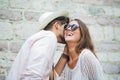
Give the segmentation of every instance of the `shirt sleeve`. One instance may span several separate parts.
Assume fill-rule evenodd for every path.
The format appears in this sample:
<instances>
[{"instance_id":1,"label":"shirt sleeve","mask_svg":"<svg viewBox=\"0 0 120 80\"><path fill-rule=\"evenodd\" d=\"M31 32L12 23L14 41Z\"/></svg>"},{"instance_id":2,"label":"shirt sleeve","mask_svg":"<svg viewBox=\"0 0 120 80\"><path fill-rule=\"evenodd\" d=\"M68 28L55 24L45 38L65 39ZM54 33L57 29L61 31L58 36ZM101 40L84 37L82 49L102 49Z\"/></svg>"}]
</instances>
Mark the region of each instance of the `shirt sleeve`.
<instances>
[{"instance_id":1,"label":"shirt sleeve","mask_svg":"<svg viewBox=\"0 0 120 80\"><path fill-rule=\"evenodd\" d=\"M57 42L56 42L54 38L48 37L44 37L46 38L43 38L34 43L31 49L27 65L25 68L25 70L22 77L22 80L46 80L47 77L47 80L48 80L49 77L48 77L50 74L50 72L52 68L52 60L56 45Z\"/></svg>"},{"instance_id":2,"label":"shirt sleeve","mask_svg":"<svg viewBox=\"0 0 120 80\"><path fill-rule=\"evenodd\" d=\"M82 65L84 74L88 79L89 80L104 80L102 67L101 67L100 63L96 57L95 57L91 51L85 51L84 58L83 57L83 62L84 66L83 67Z\"/></svg>"}]
</instances>

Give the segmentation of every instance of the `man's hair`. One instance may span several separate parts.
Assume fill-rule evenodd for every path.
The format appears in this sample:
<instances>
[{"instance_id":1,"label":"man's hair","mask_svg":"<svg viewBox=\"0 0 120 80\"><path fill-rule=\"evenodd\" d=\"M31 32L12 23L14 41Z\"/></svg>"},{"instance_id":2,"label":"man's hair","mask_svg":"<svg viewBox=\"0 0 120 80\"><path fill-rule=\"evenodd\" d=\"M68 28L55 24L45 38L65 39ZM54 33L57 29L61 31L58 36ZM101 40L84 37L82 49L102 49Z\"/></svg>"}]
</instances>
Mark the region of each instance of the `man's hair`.
<instances>
[{"instance_id":1,"label":"man's hair","mask_svg":"<svg viewBox=\"0 0 120 80\"><path fill-rule=\"evenodd\" d=\"M58 17L51 21L44 29L45 30L50 30L54 24L56 22L57 22L61 25L62 25L66 23L68 24L69 22L69 18L67 17L62 16Z\"/></svg>"}]
</instances>

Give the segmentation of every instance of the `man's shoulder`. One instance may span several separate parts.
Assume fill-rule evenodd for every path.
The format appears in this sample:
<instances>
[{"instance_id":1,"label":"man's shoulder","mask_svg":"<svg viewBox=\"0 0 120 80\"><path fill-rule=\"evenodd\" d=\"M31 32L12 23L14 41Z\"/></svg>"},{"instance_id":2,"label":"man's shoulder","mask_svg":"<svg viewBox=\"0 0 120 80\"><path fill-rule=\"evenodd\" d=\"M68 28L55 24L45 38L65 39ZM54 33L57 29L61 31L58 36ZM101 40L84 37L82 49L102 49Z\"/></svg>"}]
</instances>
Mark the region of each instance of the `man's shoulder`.
<instances>
[{"instance_id":1,"label":"man's shoulder","mask_svg":"<svg viewBox=\"0 0 120 80\"><path fill-rule=\"evenodd\" d=\"M51 37L56 37L54 33L52 31L48 31L42 30L38 32L29 37L30 38L38 38Z\"/></svg>"}]
</instances>

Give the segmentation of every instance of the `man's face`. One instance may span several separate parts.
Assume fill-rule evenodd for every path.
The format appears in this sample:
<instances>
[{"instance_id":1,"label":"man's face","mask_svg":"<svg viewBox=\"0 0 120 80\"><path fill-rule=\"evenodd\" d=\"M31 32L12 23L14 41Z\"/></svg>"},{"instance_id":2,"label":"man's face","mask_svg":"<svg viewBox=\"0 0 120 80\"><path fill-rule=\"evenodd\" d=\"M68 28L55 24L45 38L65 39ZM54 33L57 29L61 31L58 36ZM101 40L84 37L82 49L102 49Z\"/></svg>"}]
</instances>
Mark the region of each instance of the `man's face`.
<instances>
[{"instance_id":1,"label":"man's face","mask_svg":"<svg viewBox=\"0 0 120 80\"><path fill-rule=\"evenodd\" d=\"M64 24L60 26L59 29L59 36L60 38L59 43L61 43L65 44L66 43L64 37L64 32L63 34L64 30L64 26L67 24Z\"/></svg>"}]
</instances>

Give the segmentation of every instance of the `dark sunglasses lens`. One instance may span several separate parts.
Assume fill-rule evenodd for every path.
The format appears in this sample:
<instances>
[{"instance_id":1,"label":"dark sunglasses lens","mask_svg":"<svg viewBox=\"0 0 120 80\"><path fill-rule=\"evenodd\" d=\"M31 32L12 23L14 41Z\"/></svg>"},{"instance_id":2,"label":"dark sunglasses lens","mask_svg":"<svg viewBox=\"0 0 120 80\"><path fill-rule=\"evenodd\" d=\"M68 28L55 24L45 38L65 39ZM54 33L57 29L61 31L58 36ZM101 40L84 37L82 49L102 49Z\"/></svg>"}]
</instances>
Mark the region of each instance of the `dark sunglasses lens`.
<instances>
[{"instance_id":1,"label":"dark sunglasses lens","mask_svg":"<svg viewBox=\"0 0 120 80\"><path fill-rule=\"evenodd\" d=\"M66 31L69 27L69 25L65 25L64 28Z\"/></svg>"},{"instance_id":2,"label":"dark sunglasses lens","mask_svg":"<svg viewBox=\"0 0 120 80\"><path fill-rule=\"evenodd\" d=\"M73 31L77 29L78 27L78 26L74 24L72 25L65 25L64 28L66 30L69 28L71 28Z\"/></svg>"},{"instance_id":3,"label":"dark sunglasses lens","mask_svg":"<svg viewBox=\"0 0 120 80\"><path fill-rule=\"evenodd\" d=\"M74 24L71 26L72 30L76 30L78 27L78 26Z\"/></svg>"}]
</instances>

